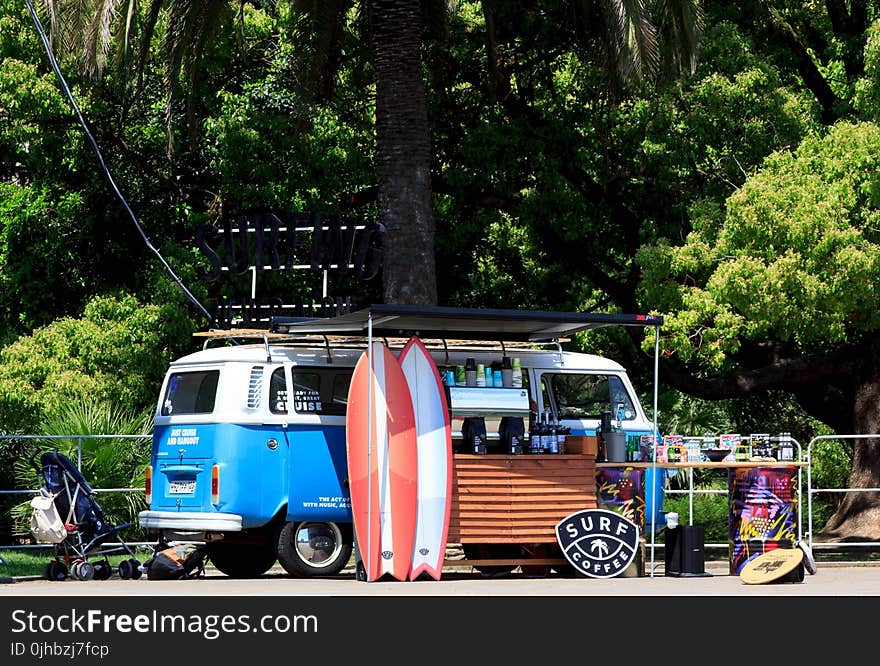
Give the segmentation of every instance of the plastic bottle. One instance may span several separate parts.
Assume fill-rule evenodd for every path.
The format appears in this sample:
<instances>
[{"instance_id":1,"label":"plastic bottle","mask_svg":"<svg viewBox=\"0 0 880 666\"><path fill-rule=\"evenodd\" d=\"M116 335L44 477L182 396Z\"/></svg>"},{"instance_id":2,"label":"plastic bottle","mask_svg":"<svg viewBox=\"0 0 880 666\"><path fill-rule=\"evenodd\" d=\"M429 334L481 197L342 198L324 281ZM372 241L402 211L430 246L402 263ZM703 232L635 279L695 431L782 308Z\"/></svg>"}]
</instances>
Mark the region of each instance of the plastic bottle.
<instances>
[{"instance_id":1,"label":"plastic bottle","mask_svg":"<svg viewBox=\"0 0 880 666\"><path fill-rule=\"evenodd\" d=\"M510 357L504 356L502 359L502 367L501 371L502 377L502 386L505 388L513 388L513 371Z\"/></svg>"},{"instance_id":2,"label":"plastic bottle","mask_svg":"<svg viewBox=\"0 0 880 666\"><path fill-rule=\"evenodd\" d=\"M789 432L782 432L780 438L780 442L778 452L778 457L780 461L794 461L794 448L791 440L791 436Z\"/></svg>"},{"instance_id":3,"label":"plastic bottle","mask_svg":"<svg viewBox=\"0 0 880 666\"><path fill-rule=\"evenodd\" d=\"M487 387L494 387L494 380L492 371L491 367L484 367L484 385Z\"/></svg>"},{"instance_id":4,"label":"plastic bottle","mask_svg":"<svg viewBox=\"0 0 880 666\"><path fill-rule=\"evenodd\" d=\"M497 388L503 387L503 377L502 372L499 368L499 370L493 370L493 386Z\"/></svg>"},{"instance_id":5,"label":"plastic bottle","mask_svg":"<svg viewBox=\"0 0 880 666\"><path fill-rule=\"evenodd\" d=\"M512 368L511 372L512 382L512 388L522 388L522 372L520 360L518 357L514 357L512 361Z\"/></svg>"},{"instance_id":6,"label":"plastic bottle","mask_svg":"<svg viewBox=\"0 0 880 666\"><path fill-rule=\"evenodd\" d=\"M479 387L484 387L487 385L486 382L485 365L479 362L476 367L476 385Z\"/></svg>"}]
</instances>

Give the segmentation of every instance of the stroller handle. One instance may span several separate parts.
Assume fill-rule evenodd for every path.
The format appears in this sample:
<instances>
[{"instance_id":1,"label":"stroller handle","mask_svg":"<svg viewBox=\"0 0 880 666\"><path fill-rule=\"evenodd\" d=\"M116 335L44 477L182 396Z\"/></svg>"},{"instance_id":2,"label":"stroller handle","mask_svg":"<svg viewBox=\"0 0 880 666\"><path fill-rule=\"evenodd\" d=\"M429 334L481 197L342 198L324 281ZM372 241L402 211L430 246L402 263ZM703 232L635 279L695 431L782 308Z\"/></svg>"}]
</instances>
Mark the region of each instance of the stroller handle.
<instances>
[{"instance_id":1,"label":"stroller handle","mask_svg":"<svg viewBox=\"0 0 880 666\"><path fill-rule=\"evenodd\" d=\"M37 463L36 463L35 459L40 452L40 448L35 448L29 459L30 464L37 472L41 472L41 466Z\"/></svg>"}]
</instances>

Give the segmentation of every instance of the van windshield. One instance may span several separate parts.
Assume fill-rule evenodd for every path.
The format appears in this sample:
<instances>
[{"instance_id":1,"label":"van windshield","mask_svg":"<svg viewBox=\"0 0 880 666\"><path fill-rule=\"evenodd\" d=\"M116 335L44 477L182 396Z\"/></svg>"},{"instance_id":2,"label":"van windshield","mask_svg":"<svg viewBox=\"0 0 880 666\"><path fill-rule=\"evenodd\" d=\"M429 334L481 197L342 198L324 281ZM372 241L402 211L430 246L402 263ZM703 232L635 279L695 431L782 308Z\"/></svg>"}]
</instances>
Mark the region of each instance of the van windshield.
<instances>
[{"instance_id":1,"label":"van windshield","mask_svg":"<svg viewBox=\"0 0 880 666\"><path fill-rule=\"evenodd\" d=\"M172 373L169 379L161 410L161 414L165 416L174 415L211 413L214 408L219 374L219 370Z\"/></svg>"},{"instance_id":2,"label":"van windshield","mask_svg":"<svg viewBox=\"0 0 880 666\"><path fill-rule=\"evenodd\" d=\"M610 410L615 419L618 404L623 404L623 419L634 419L636 415L633 403L620 378L614 375L561 373L542 375L556 404L560 418L575 418L579 419L592 418L600 419L602 410Z\"/></svg>"}]
</instances>

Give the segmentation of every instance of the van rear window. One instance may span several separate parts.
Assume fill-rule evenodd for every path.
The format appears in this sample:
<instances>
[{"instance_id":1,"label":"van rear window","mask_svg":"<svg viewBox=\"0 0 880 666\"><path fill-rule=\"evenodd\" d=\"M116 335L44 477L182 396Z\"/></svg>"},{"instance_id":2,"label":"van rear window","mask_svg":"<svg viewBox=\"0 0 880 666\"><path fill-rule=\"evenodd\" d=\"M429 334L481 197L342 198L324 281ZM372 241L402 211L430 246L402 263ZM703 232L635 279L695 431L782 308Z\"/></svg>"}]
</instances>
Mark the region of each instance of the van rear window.
<instances>
[{"instance_id":1,"label":"van rear window","mask_svg":"<svg viewBox=\"0 0 880 666\"><path fill-rule=\"evenodd\" d=\"M209 370L177 373L173 373L169 379L160 414L167 416L172 415L211 413L214 408L219 376L219 370Z\"/></svg>"}]
</instances>

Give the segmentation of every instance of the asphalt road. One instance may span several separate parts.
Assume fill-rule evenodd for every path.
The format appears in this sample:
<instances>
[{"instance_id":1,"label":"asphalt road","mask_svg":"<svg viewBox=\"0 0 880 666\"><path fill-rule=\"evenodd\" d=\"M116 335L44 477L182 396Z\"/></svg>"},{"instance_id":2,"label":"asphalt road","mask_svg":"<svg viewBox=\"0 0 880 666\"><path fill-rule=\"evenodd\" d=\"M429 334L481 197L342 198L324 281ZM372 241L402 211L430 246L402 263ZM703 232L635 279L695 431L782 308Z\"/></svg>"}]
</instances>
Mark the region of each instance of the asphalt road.
<instances>
[{"instance_id":1,"label":"asphalt road","mask_svg":"<svg viewBox=\"0 0 880 666\"><path fill-rule=\"evenodd\" d=\"M0 584L0 596L41 597L87 596L116 597L154 596L308 596L312 597L355 596L612 596L738 596L820 596L851 597L880 596L880 565L848 566L820 563L816 575L805 575L803 583L773 583L761 585L748 585L728 573L727 563L707 563L705 571L711 575L696 577L666 577L658 566L654 576L603 579L550 576L536 577L515 572L504 576L490 577L466 570L445 572L440 581L397 582L393 581L358 582L350 572L327 578L293 579L277 568L256 580L230 579L210 567L203 578L181 581L120 580L114 577L106 581L77 581L70 579L60 582L37 579L19 579L12 583Z\"/></svg>"}]
</instances>

